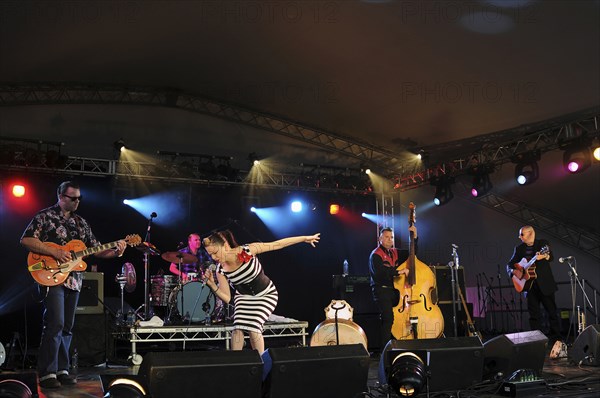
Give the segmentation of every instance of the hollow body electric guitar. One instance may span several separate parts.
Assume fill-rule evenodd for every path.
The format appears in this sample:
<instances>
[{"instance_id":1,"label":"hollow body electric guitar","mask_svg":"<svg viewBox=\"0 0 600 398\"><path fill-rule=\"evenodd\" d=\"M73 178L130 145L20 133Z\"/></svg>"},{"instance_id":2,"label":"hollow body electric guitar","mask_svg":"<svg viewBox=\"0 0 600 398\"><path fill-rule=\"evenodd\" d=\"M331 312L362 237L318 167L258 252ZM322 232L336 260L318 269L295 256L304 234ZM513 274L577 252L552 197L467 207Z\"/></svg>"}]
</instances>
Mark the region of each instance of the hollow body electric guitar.
<instances>
[{"instance_id":1,"label":"hollow body electric guitar","mask_svg":"<svg viewBox=\"0 0 600 398\"><path fill-rule=\"evenodd\" d=\"M60 248L71 253L71 260L63 263L58 262L54 257L31 252L28 254L28 269L36 282L45 286L55 286L64 283L71 271L86 271L87 265L83 260L84 257L117 247L117 241L111 242L103 245L87 248L82 240L72 240L63 246L50 242L44 242L43 244L50 247ZM124 239L129 246L134 246L141 243L141 236L137 235L128 235Z\"/></svg>"},{"instance_id":2,"label":"hollow body electric guitar","mask_svg":"<svg viewBox=\"0 0 600 398\"><path fill-rule=\"evenodd\" d=\"M518 263L514 264L512 279L515 288L517 292L521 292L526 291L530 289L533 282L537 277L535 270L536 267L535 264L538 254L545 254L549 253L549 247L546 245L541 248L541 250L529 261L524 258Z\"/></svg>"}]
</instances>

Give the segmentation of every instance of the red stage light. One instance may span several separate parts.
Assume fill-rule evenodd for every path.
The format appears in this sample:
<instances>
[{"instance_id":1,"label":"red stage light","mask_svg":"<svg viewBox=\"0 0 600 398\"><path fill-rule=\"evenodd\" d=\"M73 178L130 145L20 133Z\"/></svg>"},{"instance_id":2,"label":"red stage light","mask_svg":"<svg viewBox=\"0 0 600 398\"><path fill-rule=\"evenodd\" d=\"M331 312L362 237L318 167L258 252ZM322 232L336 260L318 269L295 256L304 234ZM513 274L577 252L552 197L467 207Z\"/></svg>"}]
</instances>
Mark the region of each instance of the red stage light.
<instances>
[{"instance_id":1,"label":"red stage light","mask_svg":"<svg viewBox=\"0 0 600 398\"><path fill-rule=\"evenodd\" d=\"M19 198L24 196L26 191L24 186L19 184L15 184L12 188L12 193L14 197L18 197Z\"/></svg>"},{"instance_id":2,"label":"red stage light","mask_svg":"<svg viewBox=\"0 0 600 398\"><path fill-rule=\"evenodd\" d=\"M332 204L330 205L330 209L329 211L331 215L335 215L339 213L340 209L340 208L339 204Z\"/></svg>"}]
</instances>

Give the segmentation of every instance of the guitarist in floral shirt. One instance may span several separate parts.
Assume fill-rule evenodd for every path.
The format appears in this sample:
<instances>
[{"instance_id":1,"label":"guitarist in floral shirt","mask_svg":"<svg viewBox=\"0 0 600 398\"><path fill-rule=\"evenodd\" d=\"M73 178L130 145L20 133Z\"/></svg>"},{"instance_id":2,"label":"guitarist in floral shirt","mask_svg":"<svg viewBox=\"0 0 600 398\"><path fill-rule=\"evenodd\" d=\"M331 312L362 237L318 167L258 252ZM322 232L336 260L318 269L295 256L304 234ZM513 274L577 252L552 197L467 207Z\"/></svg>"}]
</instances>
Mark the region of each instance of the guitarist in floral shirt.
<instances>
[{"instance_id":1,"label":"guitarist in floral shirt","mask_svg":"<svg viewBox=\"0 0 600 398\"><path fill-rule=\"evenodd\" d=\"M70 361L69 353L76 308L82 284L82 275L78 272L71 272L63 284L52 286L39 286L44 299L43 328L37 364L41 388L58 388L64 385L76 385L76 378L69 374ZM75 213L82 199L79 186L75 182L65 181L57 189L58 202L53 206L39 211L32 220L21 237L21 244L31 252L54 258L58 263L65 263L71 260L71 253L56 246L63 246L75 239L82 241L88 248L100 245L86 220ZM125 241L117 241L117 248L96 253L97 258L114 258L122 255L126 247ZM44 242L53 243L57 245L48 245Z\"/></svg>"}]
</instances>

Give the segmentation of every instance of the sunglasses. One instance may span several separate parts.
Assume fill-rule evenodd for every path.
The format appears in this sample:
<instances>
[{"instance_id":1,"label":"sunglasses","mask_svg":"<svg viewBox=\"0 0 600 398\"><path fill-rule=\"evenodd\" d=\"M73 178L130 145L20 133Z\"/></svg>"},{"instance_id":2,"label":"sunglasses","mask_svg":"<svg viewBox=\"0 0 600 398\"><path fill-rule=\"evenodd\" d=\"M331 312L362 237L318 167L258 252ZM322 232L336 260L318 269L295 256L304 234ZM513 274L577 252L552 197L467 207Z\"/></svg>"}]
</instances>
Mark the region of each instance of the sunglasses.
<instances>
[{"instance_id":1,"label":"sunglasses","mask_svg":"<svg viewBox=\"0 0 600 398\"><path fill-rule=\"evenodd\" d=\"M68 198L72 201L76 201L77 200L82 201L82 195L75 197L76 196L71 196L64 194L61 195Z\"/></svg>"}]
</instances>

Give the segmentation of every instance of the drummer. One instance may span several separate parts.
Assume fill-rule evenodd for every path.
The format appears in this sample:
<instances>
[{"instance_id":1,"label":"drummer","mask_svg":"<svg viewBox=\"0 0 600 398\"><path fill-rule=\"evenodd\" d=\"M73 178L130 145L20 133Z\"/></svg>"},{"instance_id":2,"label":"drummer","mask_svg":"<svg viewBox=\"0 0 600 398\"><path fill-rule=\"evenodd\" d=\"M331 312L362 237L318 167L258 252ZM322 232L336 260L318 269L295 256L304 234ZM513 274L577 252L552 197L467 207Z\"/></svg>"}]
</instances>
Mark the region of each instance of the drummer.
<instances>
[{"instance_id":1,"label":"drummer","mask_svg":"<svg viewBox=\"0 0 600 398\"><path fill-rule=\"evenodd\" d=\"M202 245L202 241L199 235L195 233L193 233L188 236L188 245L178 251L180 252L190 254L198 260L192 263L181 263L181 273L179 270L179 264L175 263L170 263L170 272L181 277L181 278L184 283L200 279L204 270L205 264L209 262L212 262L210 257Z\"/></svg>"}]
</instances>

